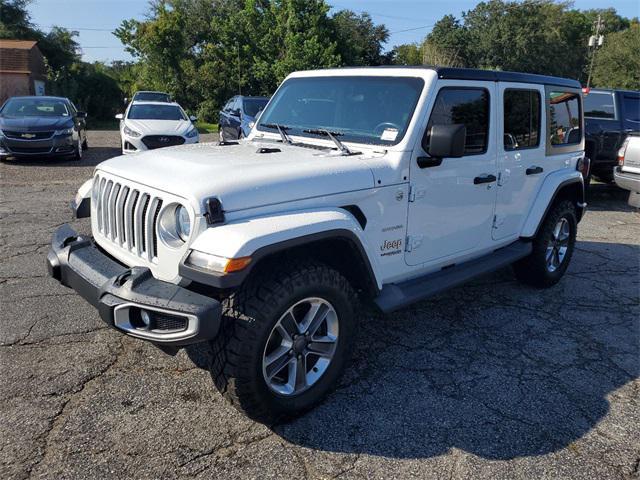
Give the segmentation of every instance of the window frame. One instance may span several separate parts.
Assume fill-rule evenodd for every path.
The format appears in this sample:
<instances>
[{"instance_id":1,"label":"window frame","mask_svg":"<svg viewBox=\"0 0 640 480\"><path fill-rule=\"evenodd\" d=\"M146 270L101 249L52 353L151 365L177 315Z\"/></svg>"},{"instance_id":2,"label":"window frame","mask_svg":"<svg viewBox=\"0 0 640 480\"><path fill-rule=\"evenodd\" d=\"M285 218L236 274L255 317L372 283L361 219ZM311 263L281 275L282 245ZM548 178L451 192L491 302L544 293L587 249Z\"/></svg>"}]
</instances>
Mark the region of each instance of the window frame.
<instances>
[{"instance_id":1,"label":"window frame","mask_svg":"<svg viewBox=\"0 0 640 480\"><path fill-rule=\"evenodd\" d=\"M528 87L506 87L502 92L502 143L501 147L503 152L516 152L526 150L539 149L541 145L542 119L542 96L540 90ZM509 149L505 148L504 144L505 124L505 94L510 91L518 91L533 92L537 94L539 102L538 105L538 136L536 145L532 146Z\"/></svg>"},{"instance_id":2,"label":"window frame","mask_svg":"<svg viewBox=\"0 0 640 480\"><path fill-rule=\"evenodd\" d=\"M613 102L614 118L592 117L587 115L586 111L584 111L584 119L590 119L602 121L616 121L619 119L617 102L616 101L616 97L614 92L598 91L592 91L585 95L583 93L583 109L584 107L584 98L589 96L593 94L598 95L611 95Z\"/></svg>"},{"instance_id":3,"label":"window frame","mask_svg":"<svg viewBox=\"0 0 640 480\"><path fill-rule=\"evenodd\" d=\"M585 139L585 130L583 109L582 96L582 90L577 88L556 86L554 85L545 85L545 116L546 114L544 136L545 134L545 156L549 156L584 151ZM581 140L577 143L558 145L552 145L549 137L550 129L551 109L550 96L551 92L557 92L576 93L578 100L579 114L581 133Z\"/></svg>"},{"instance_id":4,"label":"window frame","mask_svg":"<svg viewBox=\"0 0 640 480\"><path fill-rule=\"evenodd\" d=\"M492 104L491 92L484 86L468 86L446 85L441 87L436 91L432 106L429 110L424 132L421 141L421 147L427 154L429 149L425 148L425 143L429 130L429 126L430 120L437 103L438 96L442 90L477 90L484 91L487 96L487 126L486 139L483 151L474 153L464 153L461 158L473 156L484 155L489 151L489 146L491 135L491 102ZM465 149L466 147L466 135L465 137Z\"/></svg>"}]
</instances>

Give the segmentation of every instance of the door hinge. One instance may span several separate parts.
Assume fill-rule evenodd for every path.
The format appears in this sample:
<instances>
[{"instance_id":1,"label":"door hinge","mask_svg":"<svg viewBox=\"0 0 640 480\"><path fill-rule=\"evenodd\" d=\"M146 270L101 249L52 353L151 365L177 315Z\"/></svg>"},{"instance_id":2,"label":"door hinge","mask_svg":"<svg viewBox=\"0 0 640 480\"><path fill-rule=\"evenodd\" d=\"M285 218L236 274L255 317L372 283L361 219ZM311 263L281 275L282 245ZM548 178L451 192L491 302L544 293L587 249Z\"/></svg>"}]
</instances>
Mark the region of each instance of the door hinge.
<instances>
[{"instance_id":1,"label":"door hinge","mask_svg":"<svg viewBox=\"0 0 640 480\"><path fill-rule=\"evenodd\" d=\"M410 202L414 202L418 199L424 198L425 194L425 189L423 188L418 188L413 185L410 185L409 188L408 201Z\"/></svg>"},{"instance_id":2,"label":"door hinge","mask_svg":"<svg viewBox=\"0 0 640 480\"><path fill-rule=\"evenodd\" d=\"M423 237L422 235L416 235L414 236L408 236L406 237L405 246L405 250L406 252L410 252L420 247L422 243Z\"/></svg>"}]
</instances>

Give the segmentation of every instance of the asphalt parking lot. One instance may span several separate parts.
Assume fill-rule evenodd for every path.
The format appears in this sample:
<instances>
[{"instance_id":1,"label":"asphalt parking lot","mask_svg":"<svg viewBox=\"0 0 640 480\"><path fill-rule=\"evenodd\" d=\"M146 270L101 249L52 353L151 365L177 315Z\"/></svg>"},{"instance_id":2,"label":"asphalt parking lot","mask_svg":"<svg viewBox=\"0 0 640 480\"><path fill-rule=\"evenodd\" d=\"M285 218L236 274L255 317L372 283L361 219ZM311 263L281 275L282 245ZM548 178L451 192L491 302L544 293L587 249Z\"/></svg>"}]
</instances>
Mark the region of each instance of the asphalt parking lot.
<instances>
[{"instance_id":1,"label":"asphalt parking lot","mask_svg":"<svg viewBox=\"0 0 640 480\"><path fill-rule=\"evenodd\" d=\"M353 478L379 479L438 478L569 478L602 479L639 478L640 457L640 214L626 206L626 192L598 183L591 192L590 209L580 226L577 248L567 276L554 288L540 292L517 284L508 269L385 317L371 310L364 313L354 359L339 387L320 407L296 421L270 428L250 421L227 404L215 390L207 368L209 352L205 345L171 357L143 342L124 337L106 327L86 302L45 275L44 259L53 229L71 219L67 204L97 163L118 154L118 133L90 131L90 147L81 163L45 160L10 161L0 164L0 256L1 260L0 387L0 478ZM87 232L86 219L73 225Z\"/></svg>"}]
</instances>

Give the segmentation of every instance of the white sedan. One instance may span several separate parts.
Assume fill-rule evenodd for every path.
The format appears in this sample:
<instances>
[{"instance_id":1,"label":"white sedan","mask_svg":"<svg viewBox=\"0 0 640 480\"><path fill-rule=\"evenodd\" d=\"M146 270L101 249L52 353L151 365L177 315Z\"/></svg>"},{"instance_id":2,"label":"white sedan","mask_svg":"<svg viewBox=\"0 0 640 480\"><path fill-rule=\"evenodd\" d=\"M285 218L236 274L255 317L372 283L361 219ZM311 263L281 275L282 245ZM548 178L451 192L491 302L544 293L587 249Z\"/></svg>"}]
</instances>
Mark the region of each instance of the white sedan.
<instances>
[{"instance_id":1,"label":"white sedan","mask_svg":"<svg viewBox=\"0 0 640 480\"><path fill-rule=\"evenodd\" d=\"M130 104L125 113L116 115L116 119L120 119L120 126L122 153L126 154L159 148L184 144L199 143L199 133L193 122L197 119L193 116L188 117L182 108L176 103L135 101Z\"/></svg>"}]
</instances>

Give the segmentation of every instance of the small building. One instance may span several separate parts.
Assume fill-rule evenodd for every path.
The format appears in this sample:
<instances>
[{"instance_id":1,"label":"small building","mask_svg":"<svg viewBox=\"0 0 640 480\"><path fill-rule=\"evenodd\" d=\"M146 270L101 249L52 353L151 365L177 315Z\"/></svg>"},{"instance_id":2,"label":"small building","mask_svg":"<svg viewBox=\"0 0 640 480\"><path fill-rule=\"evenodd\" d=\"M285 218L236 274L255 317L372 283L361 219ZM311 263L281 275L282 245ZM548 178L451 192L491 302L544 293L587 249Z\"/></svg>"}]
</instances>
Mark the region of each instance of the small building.
<instances>
[{"instance_id":1,"label":"small building","mask_svg":"<svg viewBox=\"0 0 640 480\"><path fill-rule=\"evenodd\" d=\"M36 41L28 40L14 40L0 39L0 106L8 97L23 95L45 95L46 68L44 58L38 47Z\"/></svg>"}]
</instances>

